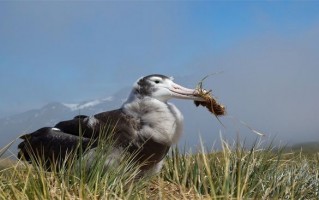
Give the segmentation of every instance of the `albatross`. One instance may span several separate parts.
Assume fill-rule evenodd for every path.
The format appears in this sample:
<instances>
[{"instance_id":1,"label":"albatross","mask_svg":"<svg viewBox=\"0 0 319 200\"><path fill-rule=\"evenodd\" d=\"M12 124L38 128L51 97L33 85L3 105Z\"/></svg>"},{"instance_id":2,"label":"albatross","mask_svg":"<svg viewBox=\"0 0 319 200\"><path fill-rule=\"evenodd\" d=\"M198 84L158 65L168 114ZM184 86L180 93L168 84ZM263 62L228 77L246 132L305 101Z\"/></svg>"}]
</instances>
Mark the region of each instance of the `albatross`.
<instances>
[{"instance_id":1,"label":"albatross","mask_svg":"<svg viewBox=\"0 0 319 200\"><path fill-rule=\"evenodd\" d=\"M197 101L206 101L200 97L197 90L186 88L174 82L173 78L158 74L153 74L138 79L134 84L131 92L129 96L119 109L99 113L91 116L79 115L70 120L58 122L54 127L44 127L32 133L26 134L19 137L24 140L18 145L19 150L17 158L32 162L32 156L41 156L42 159L59 162L63 162L69 152L73 151L77 148L80 140L84 152L91 152L97 147L97 143L89 144L92 139L99 140L103 139L106 134L111 134L115 141L107 163L116 163L117 160L125 150L132 154L135 153L134 159L138 163L145 163L140 168L141 174L154 174L160 171L165 157L170 147L177 142L182 133L183 123L183 116L176 106L168 101L173 98ZM103 131L103 127L110 127L110 131Z\"/></svg>"}]
</instances>

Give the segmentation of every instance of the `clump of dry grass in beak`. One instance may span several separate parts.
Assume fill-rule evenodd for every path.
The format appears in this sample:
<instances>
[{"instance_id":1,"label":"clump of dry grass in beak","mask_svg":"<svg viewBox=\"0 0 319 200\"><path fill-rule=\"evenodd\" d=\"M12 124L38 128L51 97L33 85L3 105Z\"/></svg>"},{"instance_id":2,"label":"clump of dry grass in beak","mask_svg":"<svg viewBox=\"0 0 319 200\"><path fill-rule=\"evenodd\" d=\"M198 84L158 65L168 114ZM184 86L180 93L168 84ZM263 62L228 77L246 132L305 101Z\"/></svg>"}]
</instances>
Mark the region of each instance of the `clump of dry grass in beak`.
<instances>
[{"instance_id":1,"label":"clump of dry grass in beak","mask_svg":"<svg viewBox=\"0 0 319 200\"><path fill-rule=\"evenodd\" d=\"M219 103L218 102L213 96L212 94L212 90L207 90L203 89L203 81L210 75L207 75L198 83L196 87L196 91L198 92L198 96L199 96L205 99L207 101L194 101L195 105L198 106L200 105L205 107L213 114L218 118L218 116L222 116L226 114L226 110L225 106Z\"/></svg>"}]
</instances>

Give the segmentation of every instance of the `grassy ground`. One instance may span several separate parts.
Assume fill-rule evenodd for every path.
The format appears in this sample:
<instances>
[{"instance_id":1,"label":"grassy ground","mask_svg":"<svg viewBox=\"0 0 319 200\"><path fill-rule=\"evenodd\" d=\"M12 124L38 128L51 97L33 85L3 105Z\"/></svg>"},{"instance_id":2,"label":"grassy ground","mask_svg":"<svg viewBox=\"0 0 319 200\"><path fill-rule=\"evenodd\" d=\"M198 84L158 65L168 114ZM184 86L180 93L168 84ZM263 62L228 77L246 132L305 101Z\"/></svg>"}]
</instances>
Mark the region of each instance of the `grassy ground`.
<instances>
[{"instance_id":1,"label":"grassy ground","mask_svg":"<svg viewBox=\"0 0 319 200\"><path fill-rule=\"evenodd\" d=\"M262 149L255 146L248 150L238 146L230 147L227 143L223 143L223 150L216 152L204 152L194 154L182 153L175 149L171 151L160 174L154 177L139 180L135 179L138 169L127 158L123 158L122 164L114 169L108 169L102 174L103 159L99 158L94 166L90 171L86 171L85 161L76 164L72 167L67 166L58 171L48 172L42 168L21 162L13 163L9 161L0 161L0 199L130 199L319 199L319 153L305 155L297 152L289 153L273 148Z\"/></svg>"}]
</instances>

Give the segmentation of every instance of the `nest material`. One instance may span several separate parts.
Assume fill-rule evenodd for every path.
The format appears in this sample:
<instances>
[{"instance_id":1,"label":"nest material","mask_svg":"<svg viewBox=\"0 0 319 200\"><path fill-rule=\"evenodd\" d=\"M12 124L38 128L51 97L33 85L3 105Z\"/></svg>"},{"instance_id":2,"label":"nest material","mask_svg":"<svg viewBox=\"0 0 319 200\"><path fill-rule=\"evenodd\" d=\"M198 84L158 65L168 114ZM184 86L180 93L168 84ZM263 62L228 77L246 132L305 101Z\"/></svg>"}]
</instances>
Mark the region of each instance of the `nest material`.
<instances>
[{"instance_id":1,"label":"nest material","mask_svg":"<svg viewBox=\"0 0 319 200\"><path fill-rule=\"evenodd\" d=\"M226 111L225 106L217 102L217 101L211 94L211 89L210 91L206 91L200 87L196 89L199 91L199 96L205 99L207 101L194 101L194 102L197 107L200 105L205 107L212 113L216 116L221 116L226 114Z\"/></svg>"},{"instance_id":2,"label":"nest material","mask_svg":"<svg viewBox=\"0 0 319 200\"><path fill-rule=\"evenodd\" d=\"M203 84L204 80L213 74L205 76L198 84L197 83L196 89L198 93L198 97L199 96L205 99L205 101L194 101L194 102L197 107L200 105L206 107L211 113L215 115L219 121L218 116L222 116L226 114L226 111L225 106L217 102L217 100L213 97L212 93L211 95L212 90L207 90L203 89Z\"/></svg>"}]
</instances>

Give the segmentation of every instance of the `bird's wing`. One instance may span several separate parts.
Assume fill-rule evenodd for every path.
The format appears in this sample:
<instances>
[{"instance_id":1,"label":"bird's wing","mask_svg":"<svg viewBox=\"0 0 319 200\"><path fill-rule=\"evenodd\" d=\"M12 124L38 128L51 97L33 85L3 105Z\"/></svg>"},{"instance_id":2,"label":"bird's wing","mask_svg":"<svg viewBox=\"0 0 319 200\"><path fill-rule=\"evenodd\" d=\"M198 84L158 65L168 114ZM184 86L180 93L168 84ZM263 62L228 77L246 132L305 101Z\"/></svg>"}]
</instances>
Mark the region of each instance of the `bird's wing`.
<instances>
[{"instance_id":1,"label":"bird's wing","mask_svg":"<svg viewBox=\"0 0 319 200\"><path fill-rule=\"evenodd\" d=\"M128 115L123 112L122 109L117 109L119 110L114 110L106 112L104 112L94 115L94 117L100 124L99 129L100 127L99 137L104 137L104 133L111 133L112 139L116 141L116 145L126 147L135 140L137 136L136 132L140 130L140 122L131 116Z\"/></svg>"},{"instance_id":2,"label":"bird's wing","mask_svg":"<svg viewBox=\"0 0 319 200\"><path fill-rule=\"evenodd\" d=\"M92 137L94 131L94 127L90 126L90 125L88 122L90 117L88 116L82 115L78 115L79 116L75 116L73 119L59 122L53 127L60 129L62 132L76 136L80 136L80 135L86 138L92 138Z\"/></svg>"},{"instance_id":3,"label":"bird's wing","mask_svg":"<svg viewBox=\"0 0 319 200\"><path fill-rule=\"evenodd\" d=\"M121 109L113 110L114 111L103 112L90 117L82 115L74 117L72 120L63 121L56 124L54 128L48 127L42 128L32 133L27 134L20 137L23 141L17 146L20 150L18 154L18 158L24 157L26 160L31 161L30 155L41 156L40 159L51 160L51 159L56 160L59 158L64 159L68 152L75 150L82 140L81 146L83 151L96 146L97 142L107 138L107 136L111 134L116 141L116 145L125 147L129 145L132 140L134 131L132 129L132 125L134 120L130 120L129 117L124 114Z\"/></svg>"},{"instance_id":4,"label":"bird's wing","mask_svg":"<svg viewBox=\"0 0 319 200\"><path fill-rule=\"evenodd\" d=\"M63 132L76 136L82 136L86 138L99 138L106 135L110 133L119 132L123 132L128 125L128 118L124 114L121 109L104 112L91 116L79 115L70 120L62 121L56 124L54 127L59 129Z\"/></svg>"},{"instance_id":5,"label":"bird's wing","mask_svg":"<svg viewBox=\"0 0 319 200\"><path fill-rule=\"evenodd\" d=\"M91 140L87 138L83 138L65 133L57 129L49 127L44 127L32 133L21 136L22 142L18 146L19 149L18 156L19 159L23 158L26 160L31 162L36 159L36 162L40 162L40 160L49 167L51 166L51 162L54 162L56 164L61 165L62 163L72 152L81 150L83 153L89 146L93 146L96 144L91 143ZM82 141L80 146L79 141Z\"/></svg>"}]
</instances>

